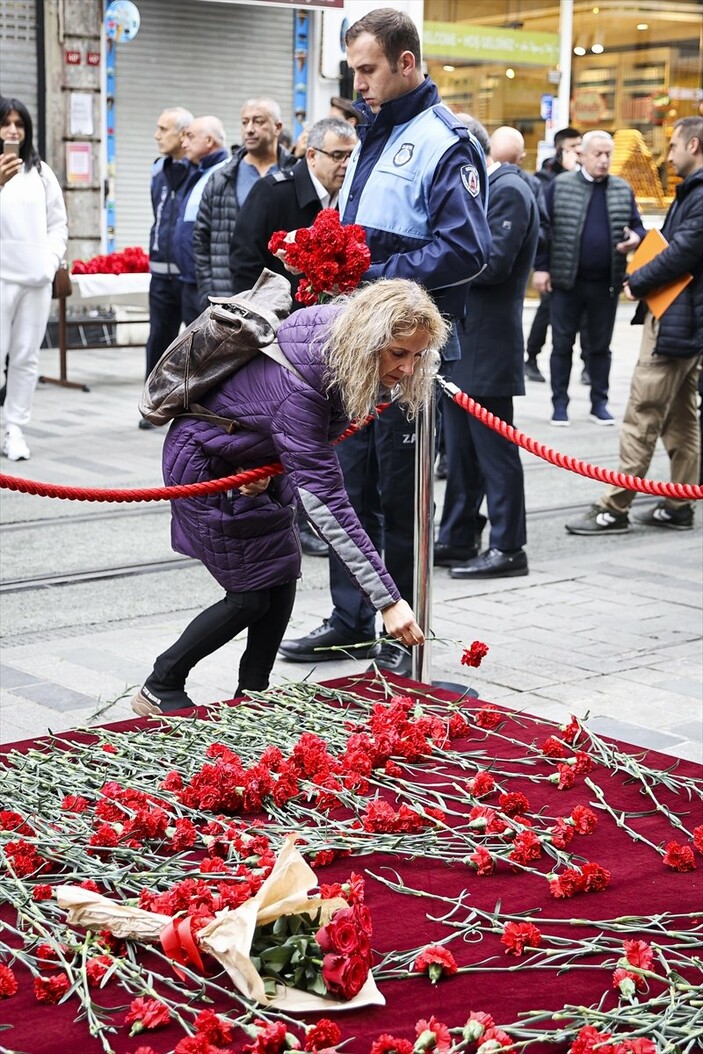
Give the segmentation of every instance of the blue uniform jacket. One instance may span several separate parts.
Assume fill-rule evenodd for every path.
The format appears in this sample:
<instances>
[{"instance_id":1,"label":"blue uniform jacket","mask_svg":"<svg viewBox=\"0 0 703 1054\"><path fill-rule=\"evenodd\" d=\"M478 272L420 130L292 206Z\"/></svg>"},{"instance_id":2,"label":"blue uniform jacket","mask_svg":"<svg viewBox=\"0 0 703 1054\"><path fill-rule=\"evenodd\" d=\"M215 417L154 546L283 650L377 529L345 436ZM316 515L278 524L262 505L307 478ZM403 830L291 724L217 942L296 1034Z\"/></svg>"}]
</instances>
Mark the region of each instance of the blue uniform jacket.
<instances>
[{"instance_id":1,"label":"blue uniform jacket","mask_svg":"<svg viewBox=\"0 0 703 1054\"><path fill-rule=\"evenodd\" d=\"M156 160L152 168L151 193L154 220L149 239L150 272L160 276L177 278L180 272L175 259L175 230L181 209L182 199L192 182L197 170L187 159L177 160L167 156Z\"/></svg>"},{"instance_id":2,"label":"blue uniform jacket","mask_svg":"<svg viewBox=\"0 0 703 1054\"><path fill-rule=\"evenodd\" d=\"M383 104L375 117L364 103L356 104L368 123L357 128L361 142L352 158L340 197L340 210L344 224L359 223L365 227L373 262L363 279L402 278L418 281L431 293L441 311L453 318L463 318L467 284L481 272L489 255L491 240L485 216L487 185L483 153L472 135L441 102L437 87L428 77L420 86L406 94ZM369 210L375 221L368 227L364 221L365 205L383 197L383 210ZM402 227L402 204L415 199L407 227ZM429 118L415 121L434 106L436 124ZM423 213L427 231L420 235L417 222Z\"/></svg>"},{"instance_id":3,"label":"blue uniform jacket","mask_svg":"<svg viewBox=\"0 0 703 1054\"><path fill-rule=\"evenodd\" d=\"M185 193L181 196L179 214L174 233L174 255L180 271L181 281L194 285L198 282L196 276L193 241L193 231L203 191L209 178L229 160L228 150L222 149L205 156L194 170L190 178Z\"/></svg>"}]
</instances>

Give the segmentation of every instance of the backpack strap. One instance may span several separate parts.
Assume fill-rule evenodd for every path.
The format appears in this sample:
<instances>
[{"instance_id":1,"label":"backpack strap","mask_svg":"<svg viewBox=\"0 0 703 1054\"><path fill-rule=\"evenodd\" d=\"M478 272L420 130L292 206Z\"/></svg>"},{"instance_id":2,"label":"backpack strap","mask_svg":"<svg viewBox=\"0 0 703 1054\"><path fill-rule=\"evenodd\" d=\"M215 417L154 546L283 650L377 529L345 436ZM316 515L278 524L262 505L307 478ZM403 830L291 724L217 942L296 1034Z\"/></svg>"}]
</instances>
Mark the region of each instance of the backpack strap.
<instances>
[{"instance_id":1,"label":"backpack strap","mask_svg":"<svg viewBox=\"0 0 703 1054\"><path fill-rule=\"evenodd\" d=\"M200 420L204 420L223 428L231 434L243 427L237 420L223 417L213 413L200 404L191 403L188 410L176 417L190 417ZM261 347L260 352L272 359L300 379L305 380L297 369L287 358L276 340L271 344Z\"/></svg>"},{"instance_id":2,"label":"backpack strap","mask_svg":"<svg viewBox=\"0 0 703 1054\"><path fill-rule=\"evenodd\" d=\"M298 370L286 357L277 341L275 340L269 344L260 348L261 352L278 363L301 380L305 380Z\"/></svg>"}]
</instances>

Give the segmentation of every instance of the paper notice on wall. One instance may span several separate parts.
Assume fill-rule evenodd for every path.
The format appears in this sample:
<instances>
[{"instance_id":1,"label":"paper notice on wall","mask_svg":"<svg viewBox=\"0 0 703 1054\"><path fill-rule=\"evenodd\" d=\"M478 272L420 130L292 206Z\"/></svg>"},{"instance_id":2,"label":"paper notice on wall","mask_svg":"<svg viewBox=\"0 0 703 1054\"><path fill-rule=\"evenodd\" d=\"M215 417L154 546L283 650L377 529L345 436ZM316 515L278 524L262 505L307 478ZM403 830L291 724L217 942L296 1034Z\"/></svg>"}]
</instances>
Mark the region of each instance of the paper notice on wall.
<instances>
[{"instance_id":1,"label":"paper notice on wall","mask_svg":"<svg viewBox=\"0 0 703 1054\"><path fill-rule=\"evenodd\" d=\"M70 114L69 123L71 136L93 136L94 130L92 109L93 97L91 93L71 92L70 97Z\"/></svg>"},{"instance_id":2,"label":"paper notice on wall","mask_svg":"<svg viewBox=\"0 0 703 1054\"><path fill-rule=\"evenodd\" d=\"M93 176L92 151L92 143L66 143L66 175L68 184L91 184Z\"/></svg>"}]
</instances>

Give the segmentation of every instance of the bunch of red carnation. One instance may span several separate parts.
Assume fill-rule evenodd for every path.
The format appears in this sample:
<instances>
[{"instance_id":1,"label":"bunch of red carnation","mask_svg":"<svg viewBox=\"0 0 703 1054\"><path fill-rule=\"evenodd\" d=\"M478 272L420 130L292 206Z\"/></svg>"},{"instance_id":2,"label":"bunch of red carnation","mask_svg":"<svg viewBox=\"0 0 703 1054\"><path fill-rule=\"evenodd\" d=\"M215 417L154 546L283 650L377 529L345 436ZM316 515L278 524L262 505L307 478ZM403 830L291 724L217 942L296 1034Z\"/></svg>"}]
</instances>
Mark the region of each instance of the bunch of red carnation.
<instances>
[{"instance_id":1,"label":"bunch of red carnation","mask_svg":"<svg viewBox=\"0 0 703 1054\"><path fill-rule=\"evenodd\" d=\"M283 248L286 252L286 263L303 274L294 298L305 305L311 305L322 301L324 297L354 291L370 264L371 254L366 243L364 229L358 225L341 226L338 212L334 209L322 209L311 227L297 230L294 238L289 239L288 231L278 231L273 234L268 245L269 251L274 255Z\"/></svg>"},{"instance_id":2,"label":"bunch of red carnation","mask_svg":"<svg viewBox=\"0 0 703 1054\"><path fill-rule=\"evenodd\" d=\"M249 956L263 980L268 995L273 995L278 984L314 993L319 996L347 1000L353 999L364 987L372 962L371 940L372 930L370 911L361 900L337 909L326 924L319 926L319 912L312 916L305 914L282 915L271 923L256 928Z\"/></svg>"},{"instance_id":3,"label":"bunch of red carnation","mask_svg":"<svg viewBox=\"0 0 703 1054\"><path fill-rule=\"evenodd\" d=\"M107 255L97 255L88 261L76 260L73 264L71 270L74 275L100 274L144 273L149 271L149 256L139 247L129 247L124 250Z\"/></svg>"}]
</instances>

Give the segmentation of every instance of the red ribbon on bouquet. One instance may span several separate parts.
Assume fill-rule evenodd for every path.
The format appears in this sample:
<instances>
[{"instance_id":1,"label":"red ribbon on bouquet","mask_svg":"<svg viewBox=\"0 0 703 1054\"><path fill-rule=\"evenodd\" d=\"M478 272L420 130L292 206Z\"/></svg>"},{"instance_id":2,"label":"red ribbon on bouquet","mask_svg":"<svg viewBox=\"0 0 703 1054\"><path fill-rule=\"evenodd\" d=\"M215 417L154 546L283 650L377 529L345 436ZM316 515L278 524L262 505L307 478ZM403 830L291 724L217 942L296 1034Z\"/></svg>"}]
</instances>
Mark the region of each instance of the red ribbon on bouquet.
<instances>
[{"instance_id":1,"label":"red ribbon on bouquet","mask_svg":"<svg viewBox=\"0 0 703 1054\"><path fill-rule=\"evenodd\" d=\"M205 969L192 929L192 916L172 919L161 931L159 937L164 952L171 962L173 970L180 979L186 981L186 976L179 966L192 966L200 973L205 974Z\"/></svg>"}]
</instances>

